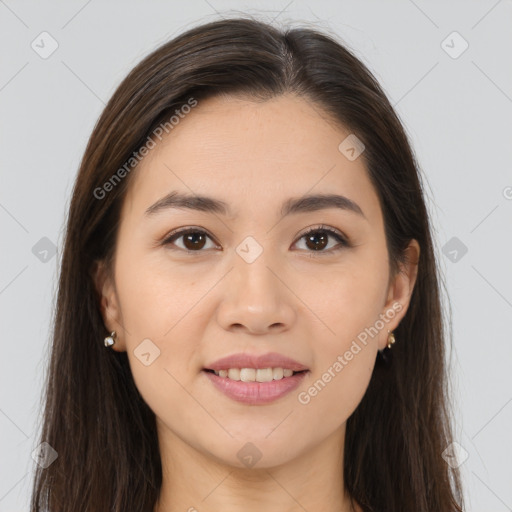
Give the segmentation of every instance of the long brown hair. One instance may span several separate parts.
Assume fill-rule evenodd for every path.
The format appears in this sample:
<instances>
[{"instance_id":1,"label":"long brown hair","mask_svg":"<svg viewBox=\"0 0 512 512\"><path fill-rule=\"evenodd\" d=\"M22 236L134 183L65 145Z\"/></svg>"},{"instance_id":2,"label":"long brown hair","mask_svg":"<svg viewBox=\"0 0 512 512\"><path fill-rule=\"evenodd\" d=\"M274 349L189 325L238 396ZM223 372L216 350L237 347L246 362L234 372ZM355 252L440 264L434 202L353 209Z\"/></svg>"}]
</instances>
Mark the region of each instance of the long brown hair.
<instances>
[{"instance_id":1,"label":"long brown hair","mask_svg":"<svg viewBox=\"0 0 512 512\"><path fill-rule=\"evenodd\" d=\"M331 121L349 128L366 146L363 158L382 207L389 254L393 269L397 269L409 241L416 238L421 248L418 276L409 309L395 332L398 342L392 347L393 360L385 363L379 355L367 392L346 425L344 486L365 511L461 512L463 496L459 472L444 461L441 453L452 441L451 410L446 371L444 319L440 295L441 286L419 169L403 127L376 79L354 54L332 36L307 28L279 29L254 19L238 18L213 22L193 28L157 49L136 66L122 82L106 106L90 137L73 190L63 249L40 440L48 443L59 456L48 467L36 466L30 511L153 511L163 480L155 418L134 384L126 354L104 349L103 340L106 334L92 277L96 262L104 260L111 266L119 222L120 209L132 172L126 164L161 123L190 101L222 94L241 94L265 100L289 92L302 96ZM112 182L112 176L125 165L122 179Z\"/></svg>"}]
</instances>

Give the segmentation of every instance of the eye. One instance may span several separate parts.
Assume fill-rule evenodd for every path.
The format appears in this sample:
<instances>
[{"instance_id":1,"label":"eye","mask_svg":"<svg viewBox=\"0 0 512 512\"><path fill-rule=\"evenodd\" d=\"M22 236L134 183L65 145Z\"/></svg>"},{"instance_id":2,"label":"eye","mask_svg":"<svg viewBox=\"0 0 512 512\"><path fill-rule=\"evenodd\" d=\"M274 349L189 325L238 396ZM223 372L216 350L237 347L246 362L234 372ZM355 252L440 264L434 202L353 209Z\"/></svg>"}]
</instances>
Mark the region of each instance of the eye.
<instances>
[{"instance_id":1,"label":"eye","mask_svg":"<svg viewBox=\"0 0 512 512\"><path fill-rule=\"evenodd\" d=\"M350 245L346 238L340 233L331 228L322 225L311 228L299 238L299 240L306 239L306 245L308 252L317 253L334 252ZM164 245L175 245L180 249L188 253L197 252L201 252L204 248L209 249L219 247L215 244L209 247L207 245L208 239L212 240L209 234L203 230L198 228L187 228L172 232L162 243ZM333 238L338 242L337 246L329 247L328 250L324 250L328 245L328 238ZM180 239L184 239L181 246L175 242Z\"/></svg>"},{"instance_id":2,"label":"eye","mask_svg":"<svg viewBox=\"0 0 512 512\"><path fill-rule=\"evenodd\" d=\"M305 239L306 248L312 249L307 252L317 253L332 253L350 245L347 240L342 234L327 226L321 225L310 229L300 237L299 241ZM328 250L324 250L328 245L328 238L333 238L338 242L337 246L335 245L328 248Z\"/></svg>"},{"instance_id":3,"label":"eye","mask_svg":"<svg viewBox=\"0 0 512 512\"><path fill-rule=\"evenodd\" d=\"M183 245L182 247L178 245L179 248L189 253L194 252L200 252L205 246L206 238L212 239L205 231L198 228L187 228L173 232L162 242L165 245L174 244L176 240L183 238ZM213 247L205 247L209 249ZM216 247L214 243L214 248Z\"/></svg>"}]
</instances>

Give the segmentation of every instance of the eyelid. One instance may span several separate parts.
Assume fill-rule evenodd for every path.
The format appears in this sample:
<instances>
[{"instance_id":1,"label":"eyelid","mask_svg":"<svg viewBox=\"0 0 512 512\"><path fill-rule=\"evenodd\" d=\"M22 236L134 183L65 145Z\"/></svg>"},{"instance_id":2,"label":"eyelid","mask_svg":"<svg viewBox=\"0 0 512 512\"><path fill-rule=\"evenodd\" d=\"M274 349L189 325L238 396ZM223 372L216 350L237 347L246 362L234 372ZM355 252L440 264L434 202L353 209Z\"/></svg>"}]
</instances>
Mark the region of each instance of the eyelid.
<instances>
[{"instance_id":1,"label":"eyelid","mask_svg":"<svg viewBox=\"0 0 512 512\"><path fill-rule=\"evenodd\" d=\"M217 246L219 245L213 236L206 230L198 226L186 226L188 227L178 228L165 235L161 243L163 245L170 245L173 239L177 239L191 232L194 233L200 233L205 235L209 237ZM175 249L187 252L195 252L199 253L205 251L193 251L182 249L178 247Z\"/></svg>"},{"instance_id":2,"label":"eyelid","mask_svg":"<svg viewBox=\"0 0 512 512\"><path fill-rule=\"evenodd\" d=\"M332 255L343 249L352 247L352 244L346 235L337 229L326 225L322 224L309 227L303 233L298 236L297 240L294 244L299 242L302 238L311 233L320 232L327 233L329 237L334 238L338 243L337 245L327 250L313 251L306 251L309 257L313 257L325 255Z\"/></svg>"},{"instance_id":3,"label":"eyelid","mask_svg":"<svg viewBox=\"0 0 512 512\"><path fill-rule=\"evenodd\" d=\"M321 225L316 225L308 227L303 233L298 236L298 240L299 239L308 234L312 232L323 231L336 236L342 239L344 243L348 244L349 242L347 236L337 229L330 226L323 224L319 224Z\"/></svg>"}]
</instances>

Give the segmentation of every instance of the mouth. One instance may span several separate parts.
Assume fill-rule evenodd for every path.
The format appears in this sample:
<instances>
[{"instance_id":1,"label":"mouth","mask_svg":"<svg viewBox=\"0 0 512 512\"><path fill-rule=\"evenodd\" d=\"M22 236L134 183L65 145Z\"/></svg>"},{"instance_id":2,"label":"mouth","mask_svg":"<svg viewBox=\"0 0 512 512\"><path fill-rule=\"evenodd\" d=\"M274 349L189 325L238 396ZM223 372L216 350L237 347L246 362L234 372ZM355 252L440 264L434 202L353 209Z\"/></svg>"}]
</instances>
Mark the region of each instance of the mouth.
<instances>
[{"instance_id":1,"label":"mouth","mask_svg":"<svg viewBox=\"0 0 512 512\"><path fill-rule=\"evenodd\" d=\"M247 405L265 405L276 401L297 388L310 370L295 371L278 367L276 368L233 368L221 370L203 369L202 372L213 385L215 389L219 391L225 396L237 402Z\"/></svg>"},{"instance_id":2,"label":"mouth","mask_svg":"<svg viewBox=\"0 0 512 512\"><path fill-rule=\"evenodd\" d=\"M280 353L272 352L261 354L253 354L240 352L226 356L216 361L207 363L201 372L215 388L230 399L246 404L255 405L262 405L275 401L289 393L298 386L310 371L306 365Z\"/></svg>"},{"instance_id":3,"label":"mouth","mask_svg":"<svg viewBox=\"0 0 512 512\"><path fill-rule=\"evenodd\" d=\"M234 381L266 383L265 382L277 381L288 378L293 377L294 375L306 373L308 370L295 371L291 369L279 367L270 368L233 368L216 370L204 368L203 371L214 374L216 376Z\"/></svg>"}]
</instances>

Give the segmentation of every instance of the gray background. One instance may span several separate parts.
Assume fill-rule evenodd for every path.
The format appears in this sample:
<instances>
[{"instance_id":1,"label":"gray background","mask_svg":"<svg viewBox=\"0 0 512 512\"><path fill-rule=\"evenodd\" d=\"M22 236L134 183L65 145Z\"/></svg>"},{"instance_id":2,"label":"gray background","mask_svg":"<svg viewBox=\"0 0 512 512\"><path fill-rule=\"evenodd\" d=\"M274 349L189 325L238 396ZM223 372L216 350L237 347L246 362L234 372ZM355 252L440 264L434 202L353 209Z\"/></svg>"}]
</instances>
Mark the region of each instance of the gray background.
<instances>
[{"instance_id":1,"label":"gray background","mask_svg":"<svg viewBox=\"0 0 512 512\"><path fill-rule=\"evenodd\" d=\"M435 232L438 255L452 305L454 346L451 362L451 374L456 403L456 440L464 451L458 451L470 511L501 512L512 510L511 432L512 416L512 348L510 330L512 317L511 228L512 214L511 129L512 99L512 1L328 1L274 0L261 2L194 0L187 2L90 0L61 2L0 0L0 42L3 57L0 72L1 165L0 216L2 245L0 267L1 354L0 359L0 511L27 511L31 483L32 453L37 445L38 417L65 216L75 175L87 140L104 105L122 78L141 58L163 42L198 23L246 12L281 25L290 21L313 25L338 35L367 64L381 82L408 131L423 172ZM43 59L40 53L51 50L51 38L39 35L46 30L59 46L53 54ZM469 47L459 55L466 40Z\"/></svg>"}]
</instances>

